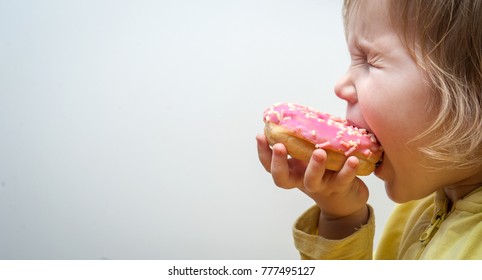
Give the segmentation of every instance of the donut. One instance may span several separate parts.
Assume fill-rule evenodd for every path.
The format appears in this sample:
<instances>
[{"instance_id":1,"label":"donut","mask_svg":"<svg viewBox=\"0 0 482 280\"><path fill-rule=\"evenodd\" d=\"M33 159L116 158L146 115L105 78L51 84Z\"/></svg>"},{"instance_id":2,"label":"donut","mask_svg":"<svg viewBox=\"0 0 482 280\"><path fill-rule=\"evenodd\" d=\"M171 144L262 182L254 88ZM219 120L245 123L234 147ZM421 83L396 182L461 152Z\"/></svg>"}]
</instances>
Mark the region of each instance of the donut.
<instances>
[{"instance_id":1,"label":"donut","mask_svg":"<svg viewBox=\"0 0 482 280\"><path fill-rule=\"evenodd\" d=\"M281 143L285 145L288 153L291 157L304 161L309 161L314 150L317 149L323 149L327 154L326 169L336 171L340 170L349 156L356 156L359 160L359 165L357 171L357 175L370 175L375 169L382 156L383 150L374 135L365 129L348 125L347 120L326 113L322 113L310 107L291 103L278 103L271 106L265 110L263 119L265 123L265 127L264 132L271 146L277 143Z\"/></svg>"}]
</instances>

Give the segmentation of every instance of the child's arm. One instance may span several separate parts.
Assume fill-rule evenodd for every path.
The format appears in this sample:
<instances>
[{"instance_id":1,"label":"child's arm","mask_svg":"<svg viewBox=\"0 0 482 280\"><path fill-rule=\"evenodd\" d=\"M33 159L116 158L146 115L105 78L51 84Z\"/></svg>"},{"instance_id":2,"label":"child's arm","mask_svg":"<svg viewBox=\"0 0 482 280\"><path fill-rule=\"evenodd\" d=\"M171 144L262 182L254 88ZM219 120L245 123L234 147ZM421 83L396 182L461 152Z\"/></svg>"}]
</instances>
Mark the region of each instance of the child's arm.
<instances>
[{"instance_id":1,"label":"child's arm","mask_svg":"<svg viewBox=\"0 0 482 280\"><path fill-rule=\"evenodd\" d=\"M315 205L302 214L295 222L293 226L293 231L294 245L299 252L301 259L337 259L368 260L373 258L373 251L374 229L375 231L373 209L369 206L370 217L367 223L354 233L344 239L338 240L334 240L325 238L315 234L317 233L318 219L320 215L320 211L319 207Z\"/></svg>"},{"instance_id":2,"label":"child's arm","mask_svg":"<svg viewBox=\"0 0 482 280\"><path fill-rule=\"evenodd\" d=\"M341 239L350 235L368 221L368 209L366 204L368 199L368 190L365 184L355 174L359 163L357 158L353 157L348 158L343 168L338 172L325 170L326 154L322 149L315 150L309 163L302 162L293 158L288 158L286 148L281 144L277 144L270 148L265 136L259 134L257 138L259 159L266 170L271 173L276 185L283 188L298 188L314 200L320 209L318 224L318 234L329 239Z\"/></svg>"}]
</instances>

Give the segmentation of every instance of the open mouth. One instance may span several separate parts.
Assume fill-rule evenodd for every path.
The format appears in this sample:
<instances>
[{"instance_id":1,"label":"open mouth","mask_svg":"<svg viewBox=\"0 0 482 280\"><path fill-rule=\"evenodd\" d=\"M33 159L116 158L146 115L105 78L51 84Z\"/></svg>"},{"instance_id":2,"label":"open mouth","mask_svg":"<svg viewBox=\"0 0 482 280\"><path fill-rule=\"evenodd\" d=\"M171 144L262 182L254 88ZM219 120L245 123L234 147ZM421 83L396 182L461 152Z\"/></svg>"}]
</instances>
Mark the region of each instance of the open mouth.
<instances>
[{"instance_id":1,"label":"open mouth","mask_svg":"<svg viewBox=\"0 0 482 280\"><path fill-rule=\"evenodd\" d=\"M375 139L371 141L373 141L379 145L379 150L380 148L381 154L380 159L375 164L375 169L379 168L382 165L384 157L383 147L378 139L374 133L368 127L366 128L362 127L364 126L360 126L355 122L351 121L353 120L346 119L347 123L349 126L356 127L360 129L364 129L368 135L370 135Z\"/></svg>"},{"instance_id":2,"label":"open mouth","mask_svg":"<svg viewBox=\"0 0 482 280\"><path fill-rule=\"evenodd\" d=\"M375 163L375 170L379 168L380 168L381 165L382 167L383 162L384 157L385 159L385 152L382 152L382 156L381 154L379 161L378 159L377 163Z\"/></svg>"},{"instance_id":3,"label":"open mouth","mask_svg":"<svg viewBox=\"0 0 482 280\"><path fill-rule=\"evenodd\" d=\"M379 168L382 164L384 156L384 153L382 153L382 154L379 161L375 164L375 168Z\"/></svg>"},{"instance_id":4,"label":"open mouth","mask_svg":"<svg viewBox=\"0 0 482 280\"><path fill-rule=\"evenodd\" d=\"M367 130L367 134L368 133L374 136L377 142L380 146L379 146L382 151L380 158L375 164L375 169L378 169L382 164L384 159L385 153L383 149L383 145L381 145L380 141L378 139L375 134L374 135L371 131Z\"/></svg>"}]
</instances>

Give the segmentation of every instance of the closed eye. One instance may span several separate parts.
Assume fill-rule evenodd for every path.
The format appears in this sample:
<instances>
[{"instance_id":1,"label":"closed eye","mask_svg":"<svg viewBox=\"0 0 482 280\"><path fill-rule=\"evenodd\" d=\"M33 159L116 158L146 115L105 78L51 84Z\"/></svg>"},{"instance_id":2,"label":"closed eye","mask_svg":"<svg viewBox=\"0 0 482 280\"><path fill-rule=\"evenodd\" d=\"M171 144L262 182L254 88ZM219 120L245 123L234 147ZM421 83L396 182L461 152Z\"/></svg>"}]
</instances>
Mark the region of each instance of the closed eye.
<instances>
[{"instance_id":1,"label":"closed eye","mask_svg":"<svg viewBox=\"0 0 482 280\"><path fill-rule=\"evenodd\" d=\"M379 63L377 59L366 57L368 56L357 54L359 55L352 55L352 67L364 67L368 66L369 67L380 68Z\"/></svg>"},{"instance_id":2,"label":"closed eye","mask_svg":"<svg viewBox=\"0 0 482 280\"><path fill-rule=\"evenodd\" d=\"M382 68L381 57L378 55L372 55L368 57L367 57L366 61L368 65L369 65L376 68Z\"/></svg>"}]
</instances>

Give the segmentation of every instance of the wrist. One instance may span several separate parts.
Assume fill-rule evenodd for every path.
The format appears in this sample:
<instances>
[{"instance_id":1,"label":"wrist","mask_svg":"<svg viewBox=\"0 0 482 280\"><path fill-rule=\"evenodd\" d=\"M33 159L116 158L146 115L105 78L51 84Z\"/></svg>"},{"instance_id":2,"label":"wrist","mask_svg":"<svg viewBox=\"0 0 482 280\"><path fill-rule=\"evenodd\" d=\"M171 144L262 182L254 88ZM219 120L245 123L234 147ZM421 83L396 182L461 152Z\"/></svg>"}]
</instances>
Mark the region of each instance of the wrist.
<instances>
[{"instance_id":1,"label":"wrist","mask_svg":"<svg viewBox=\"0 0 482 280\"><path fill-rule=\"evenodd\" d=\"M352 234L358 230L368 222L370 214L369 212L368 205L366 205L357 211L349 215L343 216L335 216L325 213L321 210L319 217L318 224L318 233L319 235L328 239L342 239Z\"/></svg>"}]
</instances>

